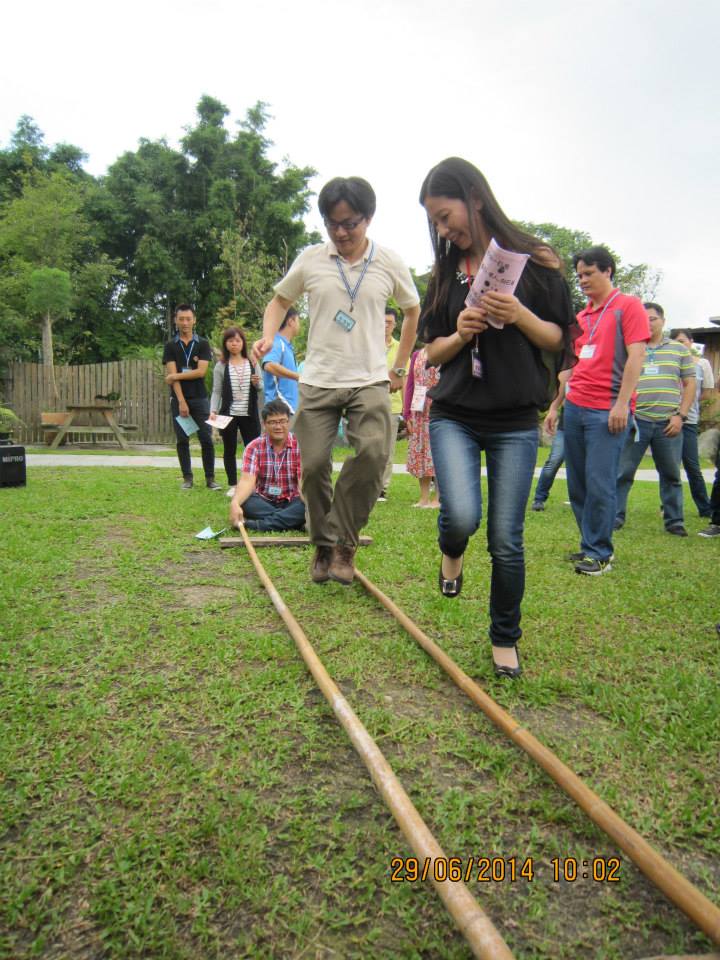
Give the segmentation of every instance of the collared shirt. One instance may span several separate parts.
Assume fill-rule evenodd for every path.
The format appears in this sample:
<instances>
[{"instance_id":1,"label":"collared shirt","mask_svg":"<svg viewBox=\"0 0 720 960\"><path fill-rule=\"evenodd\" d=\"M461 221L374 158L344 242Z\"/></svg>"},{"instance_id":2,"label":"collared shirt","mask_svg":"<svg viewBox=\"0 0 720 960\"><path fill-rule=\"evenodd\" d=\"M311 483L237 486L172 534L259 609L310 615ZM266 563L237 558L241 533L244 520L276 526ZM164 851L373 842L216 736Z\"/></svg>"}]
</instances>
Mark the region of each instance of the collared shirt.
<instances>
[{"instance_id":1,"label":"collared shirt","mask_svg":"<svg viewBox=\"0 0 720 960\"><path fill-rule=\"evenodd\" d=\"M332 242L312 246L301 252L282 281L274 287L276 293L291 302L298 300L304 292L308 294L309 324L306 361L300 378L301 383L326 388L356 387L388 380L385 341L385 306L392 296L403 310L419 305L419 298L408 268L397 254L385 247L375 244L373 256L358 291L351 314L349 295L338 269L339 258L351 289L355 287L370 255L373 243L368 239L366 251L357 263L350 264L341 256ZM339 310L349 314L355 322L351 330L347 330L334 320Z\"/></svg>"},{"instance_id":2,"label":"collared shirt","mask_svg":"<svg viewBox=\"0 0 720 960\"><path fill-rule=\"evenodd\" d=\"M695 379L695 366L690 352L686 346L678 341L666 337L655 347L648 345L644 364L637 386L637 400L635 413L639 419L657 421L666 421L677 411L681 401L684 381L688 379Z\"/></svg>"},{"instance_id":3,"label":"collared shirt","mask_svg":"<svg viewBox=\"0 0 720 960\"><path fill-rule=\"evenodd\" d=\"M267 434L262 435L248 444L245 448L243 456L242 471L255 476L256 480L255 492L273 503L292 500L299 495L301 464L299 446L294 435L290 432L283 450L276 454ZM270 487L280 487L280 493L270 493Z\"/></svg>"},{"instance_id":4,"label":"collared shirt","mask_svg":"<svg viewBox=\"0 0 720 960\"><path fill-rule=\"evenodd\" d=\"M268 404L272 400L278 398L284 401L288 406L292 414L296 412L298 404L298 381L289 378L271 374L265 368L268 363L276 363L294 372L298 370L293 345L281 332L275 336L271 349L262 361L264 390L264 403Z\"/></svg>"},{"instance_id":5,"label":"collared shirt","mask_svg":"<svg viewBox=\"0 0 720 960\"><path fill-rule=\"evenodd\" d=\"M583 334L574 342L578 361L572 372L567 389L567 397L576 405L593 409L609 410L617 399L627 359L627 345L637 342L646 342L650 337L649 321L642 303L638 298L623 294L614 288L604 302L596 307L590 303L576 316Z\"/></svg>"}]
</instances>

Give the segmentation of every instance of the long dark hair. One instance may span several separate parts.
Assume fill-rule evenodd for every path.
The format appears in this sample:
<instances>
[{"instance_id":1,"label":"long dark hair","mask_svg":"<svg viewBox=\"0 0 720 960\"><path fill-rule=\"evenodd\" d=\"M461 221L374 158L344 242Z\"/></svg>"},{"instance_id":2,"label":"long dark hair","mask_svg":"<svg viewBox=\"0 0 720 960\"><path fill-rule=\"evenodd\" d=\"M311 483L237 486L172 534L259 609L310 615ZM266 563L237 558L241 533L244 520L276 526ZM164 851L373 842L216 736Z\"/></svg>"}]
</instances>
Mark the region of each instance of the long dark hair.
<instances>
[{"instance_id":1,"label":"long dark hair","mask_svg":"<svg viewBox=\"0 0 720 960\"><path fill-rule=\"evenodd\" d=\"M473 165L462 158L452 157L442 161L430 170L422 184L419 200L422 206L427 197L445 197L462 201L466 205L472 240L477 245L480 241L478 218L480 217L489 235L495 238L499 246L512 251L529 254L532 261L542 267L561 269L561 260L551 246L514 225L501 208L483 174ZM428 291L427 309L434 313L442 311L447 305L450 290L457 271L462 252L454 243L442 240L428 217L429 230L435 259ZM479 203L481 212L476 211Z\"/></svg>"},{"instance_id":2,"label":"long dark hair","mask_svg":"<svg viewBox=\"0 0 720 960\"><path fill-rule=\"evenodd\" d=\"M226 345L228 340L236 336L241 336L243 343L241 351L241 356L248 360L247 351L247 338L242 328L238 326L233 326L224 330L222 334L222 341L221 350L224 363L229 363L230 355Z\"/></svg>"}]
</instances>

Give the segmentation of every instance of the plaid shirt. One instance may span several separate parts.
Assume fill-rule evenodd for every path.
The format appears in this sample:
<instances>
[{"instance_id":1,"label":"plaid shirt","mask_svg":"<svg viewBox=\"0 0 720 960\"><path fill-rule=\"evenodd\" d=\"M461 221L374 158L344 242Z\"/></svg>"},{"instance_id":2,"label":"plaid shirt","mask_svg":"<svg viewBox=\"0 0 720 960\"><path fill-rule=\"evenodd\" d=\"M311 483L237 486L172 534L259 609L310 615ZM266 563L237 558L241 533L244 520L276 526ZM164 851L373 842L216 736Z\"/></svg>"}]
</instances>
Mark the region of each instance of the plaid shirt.
<instances>
[{"instance_id":1,"label":"plaid shirt","mask_svg":"<svg viewBox=\"0 0 720 960\"><path fill-rule=\"evenodd\" d=\"M289 501L299 496L299 486L301 467L300 453L297 441L293 434L289 432L285 447L277 456L266 433L248 444L244 450L242 466L242 472L255 475L256 481L255 492L270 502ZM269 492L269 487L280 487L280 495L274 495Z\"/></svg>"}]
</instances>

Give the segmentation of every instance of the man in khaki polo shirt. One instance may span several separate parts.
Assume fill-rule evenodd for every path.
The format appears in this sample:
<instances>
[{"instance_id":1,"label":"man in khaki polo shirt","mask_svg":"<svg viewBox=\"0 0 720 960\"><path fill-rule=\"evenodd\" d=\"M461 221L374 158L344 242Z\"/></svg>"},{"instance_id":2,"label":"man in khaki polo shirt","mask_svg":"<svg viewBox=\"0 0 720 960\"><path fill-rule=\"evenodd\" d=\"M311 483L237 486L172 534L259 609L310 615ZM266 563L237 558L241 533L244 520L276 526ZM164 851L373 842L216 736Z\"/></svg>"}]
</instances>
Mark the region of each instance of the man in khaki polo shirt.
<instances>
[{"instance_id":1,"label":"man in khaki polo shirt","mask_svg":"<svg viewBox=\"0 0 720 960\"><path fill-rule=\"evenodd\" d=\"M420 307L418 295L406 264L393 252L365 236L375 210L375 193L368 182L358 177L332 179L321 190L318 205L331 241L307 248L297 257L265 310L262 338L254 345L255 358L265 356L288 308L306 292L309 299L309 325L306 358L300 381L300 400L294 426L303 461L302 487L311 539L316 548L310 574L315 583L331 579L347 585L354 579L353 561L359 535L380 492L391 439L390 391L399 391L415 338ZM385 305L392 296L404 312L395 368L387 372L385 338ZM343 466L333 492L331 479L333 445L342 413L347 417L346 434L356 453Z\"/></svg>"}]
</instances>

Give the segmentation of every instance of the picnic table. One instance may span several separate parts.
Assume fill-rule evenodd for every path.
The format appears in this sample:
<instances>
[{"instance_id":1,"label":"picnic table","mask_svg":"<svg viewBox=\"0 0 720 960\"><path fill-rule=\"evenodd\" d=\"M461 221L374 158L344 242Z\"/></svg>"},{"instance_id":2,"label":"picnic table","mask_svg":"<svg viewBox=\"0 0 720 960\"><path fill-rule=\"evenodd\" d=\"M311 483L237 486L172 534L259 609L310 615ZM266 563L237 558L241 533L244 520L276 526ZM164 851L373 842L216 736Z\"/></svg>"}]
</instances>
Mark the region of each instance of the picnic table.
<instances>
[{"instance_id":1,"label":"picnic table","mask_svg":"<svg viewBox=\"0 0 720 960\"><path fill-rule=\"evenodd\" d=\"M67 415L63 423L52 427L58 431L51 444L49 449L57 449L67 433L92 435L97 434L112 434L124 450L130 449L125 436L125 428L118 423L114 415L115 405L110 403L93 402L83 403L67 404ZM92 424L93 413L99 414L105 422L103 425Z\"/></svg>"}]
</instances>

